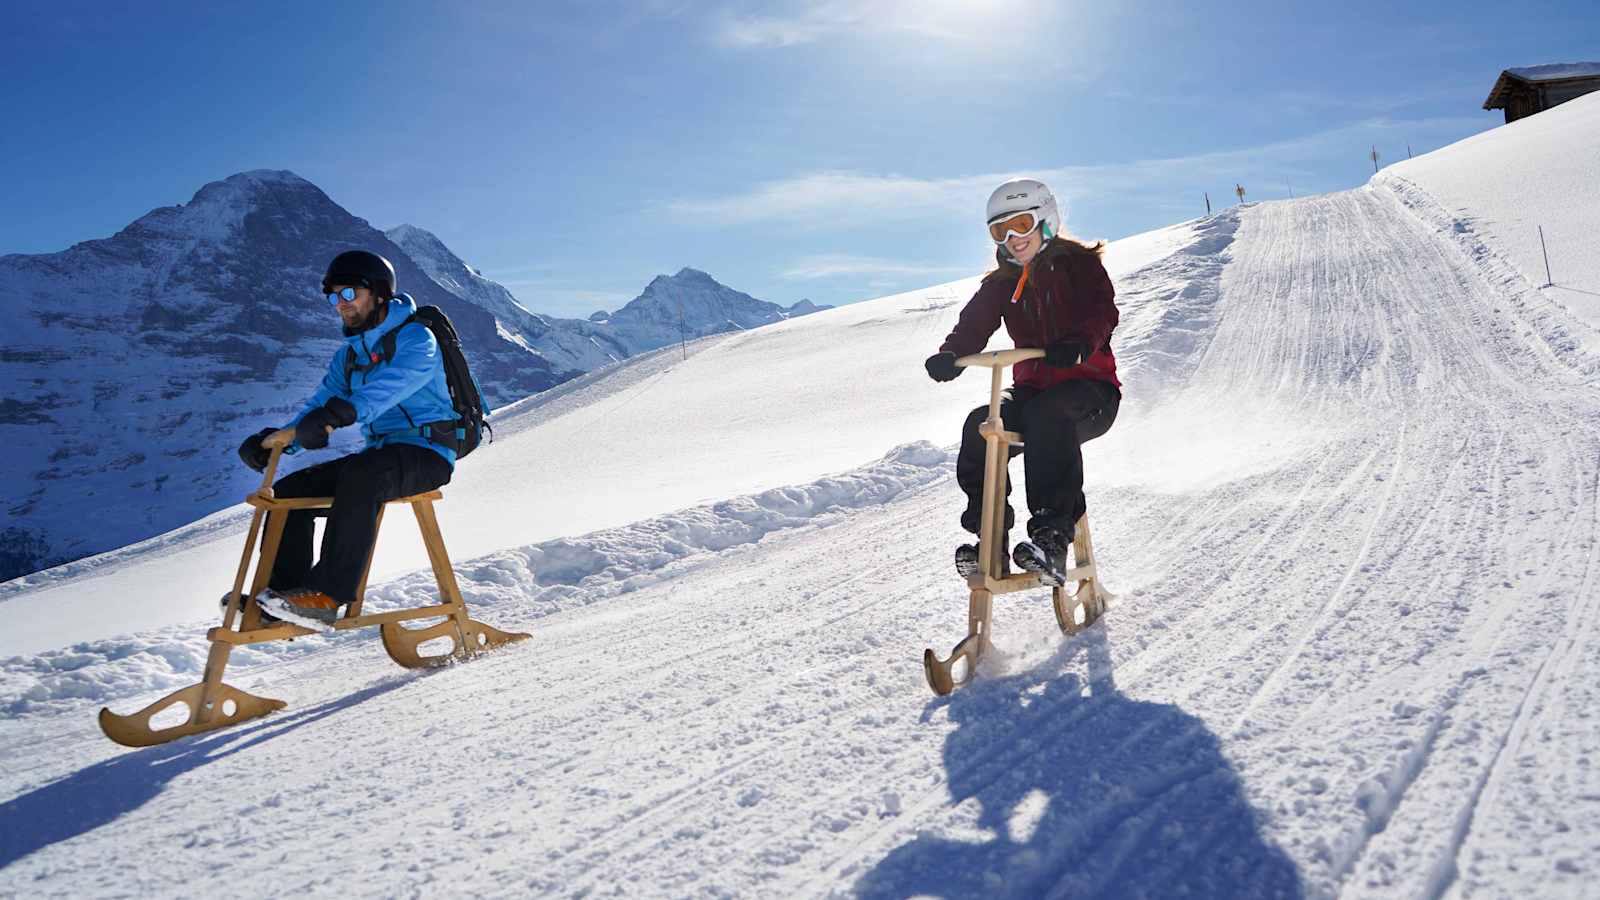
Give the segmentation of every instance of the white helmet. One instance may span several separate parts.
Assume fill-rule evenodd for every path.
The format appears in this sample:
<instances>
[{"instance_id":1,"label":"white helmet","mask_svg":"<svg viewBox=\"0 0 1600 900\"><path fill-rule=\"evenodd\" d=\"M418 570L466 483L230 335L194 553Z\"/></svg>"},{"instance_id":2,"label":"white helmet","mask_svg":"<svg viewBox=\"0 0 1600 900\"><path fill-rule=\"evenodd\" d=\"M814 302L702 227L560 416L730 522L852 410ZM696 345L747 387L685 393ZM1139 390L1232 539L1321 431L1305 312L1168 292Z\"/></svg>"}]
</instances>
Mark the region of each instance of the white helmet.
<instances>
[{"instance_id":1,"label":"white helmet","mask_svg":"<svg viewBox=\"0 0 1600 900\"><path fill-rule=\"evenodd\" d=\"M1038 180L1024 178L1007 181L996 188L988 200L986 214L986 223L990 224L1009 215L1026 211L1035 211L1042 223L1042 236L1045 242L1061 234L1061 217L1056 198L1047 186ZM1009 257L1009 253L1001 242L1002 251Z\"/></svg>"}]
</instances>

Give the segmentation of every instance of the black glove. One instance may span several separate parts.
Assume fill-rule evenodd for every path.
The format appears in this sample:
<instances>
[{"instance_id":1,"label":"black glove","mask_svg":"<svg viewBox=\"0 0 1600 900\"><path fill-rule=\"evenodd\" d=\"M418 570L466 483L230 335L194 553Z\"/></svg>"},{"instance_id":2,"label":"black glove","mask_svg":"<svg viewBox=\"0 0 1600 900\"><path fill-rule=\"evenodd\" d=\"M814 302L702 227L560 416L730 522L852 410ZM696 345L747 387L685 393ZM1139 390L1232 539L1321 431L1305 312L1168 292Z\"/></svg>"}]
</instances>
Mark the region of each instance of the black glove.
<instances>
[{"instance_id":1,"label":"black glove","mask_svg":"<svg viewBox=\"0 0 1600 900\"><path fill-rule=\"evenodd\" d=\"M1080 342L1071 340L1063 340L1051 344L1046 347L1045 364L1057 368L1071 368L1080 364L1090 356L1092 352L1088 346Z\"/></svg>"},{"instance_id":2,"label":"black glove","mask_svg":"<svg viewBox=\"0 0 1600 900\"><path fill-rule=\"evenodd\" d=\"M305 415L295 426L296 444L305 449L321 449L328 445L329 433L328 429L344 427L356 423L356 411L348 401L335 397L326 402L323 406L313 410Z\"/></svg>"},{"instance_id":3,"label":"black glove","mask_svg":"<svg viewBox=\"0 0 1600 900\"><path fill-rule=\"evenodd\" d=\"M949 382L964 373L964 368L956 365L956 354L949 351L943 351L926 358L925 367L930 377L937 382Z\"/></svg>"},{"instance_id":4,"label":"black glove","mask_svg":"<svg viewBox=\"0 0 1600 900\"><path fill-rule=\"evenodd\" d=\"M247 438L238 448L238 454L243 462L250 468L258 472L263 472L270 458L270 450L262 446L262 441L278 429L267 427Z\"/></svg>"}]
</instances>

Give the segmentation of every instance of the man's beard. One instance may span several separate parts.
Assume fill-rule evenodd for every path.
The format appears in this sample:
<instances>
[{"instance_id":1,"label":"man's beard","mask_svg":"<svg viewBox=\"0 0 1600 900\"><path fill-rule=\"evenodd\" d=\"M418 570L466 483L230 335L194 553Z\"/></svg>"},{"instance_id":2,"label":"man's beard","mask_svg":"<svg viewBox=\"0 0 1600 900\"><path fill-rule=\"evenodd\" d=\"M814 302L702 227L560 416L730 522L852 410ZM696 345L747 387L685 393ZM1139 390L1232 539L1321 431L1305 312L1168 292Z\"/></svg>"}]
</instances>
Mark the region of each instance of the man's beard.
<instances>
[{"instance_id":1,"label":"man's beard","mask_svg":"<svg viewBox=\"0 0 1600 900\"><path fill-rule=\"evenodd\" d=\"M381 322L387 303L383 301L377 301L366 317L353 326L349 325L343 325L343 333L345 337L353 337L369 330Z\"/></svg>"}]
</instances>

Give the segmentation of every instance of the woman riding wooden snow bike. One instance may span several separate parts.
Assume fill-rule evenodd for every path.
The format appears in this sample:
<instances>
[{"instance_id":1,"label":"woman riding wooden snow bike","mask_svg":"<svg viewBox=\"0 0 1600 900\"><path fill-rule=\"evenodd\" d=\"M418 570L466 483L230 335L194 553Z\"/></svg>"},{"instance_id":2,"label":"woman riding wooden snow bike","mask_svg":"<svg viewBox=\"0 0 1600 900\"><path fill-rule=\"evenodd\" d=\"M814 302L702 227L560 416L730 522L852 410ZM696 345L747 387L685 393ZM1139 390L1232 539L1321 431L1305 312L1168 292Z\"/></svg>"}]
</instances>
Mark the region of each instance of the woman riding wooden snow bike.
<instances>
[{"instance_id":1,"label":"woman riding wooden snow bike","mask_svg":"<svg viewBox=\"0 0 1600 900\"><path fill-rule=\"evenodd\" d=\"M1002 371L1017 362L1044 357L1042 349L1013 349L980 353L957 358L957 366L991 368L990 412L978 429L986 444L984 485L976 570L965 576L971 591L969 601L969 633L943 660L931 648L924 651L924 669L929 686L939 695L948 694L974 677L979 659L991 646L992 596L1046 586L1039 572L1010 573L1005 549L1007 465L1013 448L1024 446L1023 435L1005 429L1001 417ZM1103 614L1108 596L1099 578L1086 514L1077 521L1072 546L1073 565L1061 571L1062 583L1050 585L1055 616L1063 634L1073 635L1093 624Z\"/></svg>"},{"instance_id":2,"label":"woman riding wooden snow bike","mask_svg":"<svg viewBox=\"0 0 1600 900\"><path fill-rule=\"evenodd\" d=\"M1018 544L1009 559L1040 583L1062 588L1075 579L1096 582L1088 550L1081 444L1105 434L1116 418L1122 395L1109 339L1119 320L1114 289L1100 259L1105 243L1085 244L1064 235L1058 202L1047 186L1030 178L1004 182L989 196L986 228L996 248L996 268L986 275L939 350L924 362L931 379L951 381L972 364L993 369L991 404L974 410L964 426L956 468L957 481L968 499L961 526L981 538L956 550L956 569L975 585L969 637L950 660L942 663L930 651L926 656L929 682L941 694L959 682L951 668L962 659L970 667L987 643L988 602L993 593L1029 586L1006 573L1008 533L1012 524L1006 463L1026 437L1025 472L1029 508L1028 540ZM980 352L1003 323L1018 349L992 354ZM1000 369L1014 365L1014 385L1002 394ZM1097 588L1084 604L1091 622L1101 605ZM1077 560L1075 571L1088 567L1086 578L1075 578L1065 563L1070 549Z\"/></svg>"}]
</instances>

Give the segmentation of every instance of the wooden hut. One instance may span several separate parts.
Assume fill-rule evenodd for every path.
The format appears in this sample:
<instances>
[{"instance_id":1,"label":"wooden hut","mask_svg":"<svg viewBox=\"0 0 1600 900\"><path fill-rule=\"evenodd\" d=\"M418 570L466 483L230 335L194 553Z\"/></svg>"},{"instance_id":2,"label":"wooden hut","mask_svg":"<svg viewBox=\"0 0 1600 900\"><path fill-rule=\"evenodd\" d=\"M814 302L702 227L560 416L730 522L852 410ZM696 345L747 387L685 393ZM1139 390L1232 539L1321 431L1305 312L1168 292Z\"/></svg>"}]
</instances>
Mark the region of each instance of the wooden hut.
<instances>
[{"instance_id":1,"label":"wooden hut","mask_svg":"<svg viewBox=\"0 0 1600 900\"><path fill-rule=\"evenodd\" d=\"M1600 62L1583 62L1545 65L1507 69L1502 72L1483 106L1485 110L1504 109L1507 123L1526 117L1577 97L1600 89Z\"/></svg>"}]
</instances>

